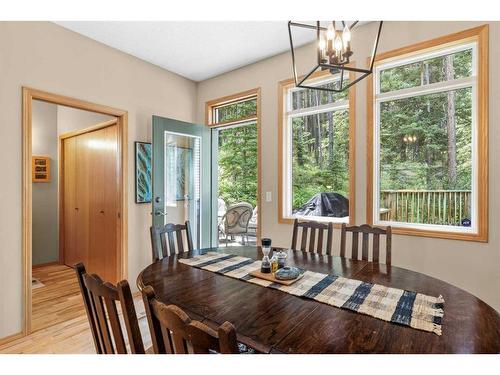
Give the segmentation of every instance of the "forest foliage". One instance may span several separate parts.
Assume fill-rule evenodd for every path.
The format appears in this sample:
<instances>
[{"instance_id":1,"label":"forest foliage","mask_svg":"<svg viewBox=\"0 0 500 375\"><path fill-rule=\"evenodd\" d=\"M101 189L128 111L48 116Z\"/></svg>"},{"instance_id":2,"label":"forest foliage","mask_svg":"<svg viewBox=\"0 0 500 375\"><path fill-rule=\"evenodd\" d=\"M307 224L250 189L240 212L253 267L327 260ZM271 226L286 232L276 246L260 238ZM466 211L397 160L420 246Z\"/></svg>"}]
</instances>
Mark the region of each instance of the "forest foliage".
<instances>
[{"instance_id":1,"label":"forest foliage","mask_svg":"<svg viewBox=\"0 0 500 375\"><path fill-rule=\"evenodd\" d=\"M257 203L257 127L255 120L250 122L234 126L223 127L218 130L219 143L218 156L218 173L219 195L225 202L228 206L235 203L242 202L246 202L251 204L255 207ZM257 110L256 106L257 104L255 98L219 108L215 111L217 122L227 122L249 117L255 115Z\"/></svg>"},{"instance_id":2,"label":"forest foliage","mask_svg":"<svg viewBox=\"0 0 500 375\"><path fill-rule=\"evenodd\" d=\"M470 87L460 89L382 102L380 106L380 170L381 190L397 190L401 189L424 190L471 190L472 91ZM380 81L381 93L410 87L414 87L471 76L472 62L471 50L418 62L382 71Z\"/></svg>"}]
</instances>

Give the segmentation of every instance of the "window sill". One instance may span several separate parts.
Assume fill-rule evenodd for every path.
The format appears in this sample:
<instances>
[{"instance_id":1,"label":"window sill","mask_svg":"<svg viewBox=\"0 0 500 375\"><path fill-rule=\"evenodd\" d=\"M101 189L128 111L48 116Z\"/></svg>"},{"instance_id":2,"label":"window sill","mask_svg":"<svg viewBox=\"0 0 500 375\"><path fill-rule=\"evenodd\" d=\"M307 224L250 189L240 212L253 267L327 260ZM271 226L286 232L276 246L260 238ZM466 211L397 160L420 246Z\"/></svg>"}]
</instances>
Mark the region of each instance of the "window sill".
<instances>
[{"instance_id":1,"label":"window sill","mask_svg":"<svg viewBox=\"0 0 500 375\"><path fill-rule=\"evenodd\" d=\"M438 230L426 229L421 229L398 226L391 226L392 232L393 234L415 236L432 238L445 239L468 241L481 242L488 243L488 234L485 230L484 233L463 232L451 231ZM374 226L385 226L390 225L390 223L378 223Z\"/></svg>"},{"instance_id":2,"label":"window sill","mask_svg":"<svg viewBox=\"0 0 500 375\"><path fill-rule=\"evenodd\" d=\"M344 224L350 225L349 218L350 217L347 217L347 221L336 221L325 219L321 220L316 217L297 217L298 220L302 222L307 222L312 221L324 223L332 223L334 228L336 229L340 229L343 223ZM296 217L283 217L280 215L278 222L281 224L293 224Z\"/></svg>"}]
</instances>

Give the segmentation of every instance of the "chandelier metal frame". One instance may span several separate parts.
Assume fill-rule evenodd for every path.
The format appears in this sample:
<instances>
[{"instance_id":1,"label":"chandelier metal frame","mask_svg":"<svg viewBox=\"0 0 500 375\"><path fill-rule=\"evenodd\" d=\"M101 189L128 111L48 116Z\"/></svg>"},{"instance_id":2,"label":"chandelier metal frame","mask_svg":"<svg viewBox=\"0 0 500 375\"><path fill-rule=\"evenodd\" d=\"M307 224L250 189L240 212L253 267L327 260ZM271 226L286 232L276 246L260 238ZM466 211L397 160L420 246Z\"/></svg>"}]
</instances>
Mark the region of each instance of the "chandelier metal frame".
<instances>
[{"instance_id":1,"label":"chandelier metal frame","mask_svg":"<svg viewBox=\"0 0 500 375\"><path fill-rule=\"evenodd\" d=\"M346 90L372 73L379 42L383 21L380 21L373 46L369 67L368 69L357 68L349 64L349 59L345 62L337 64L333 64L329 62L325 62L322 58L322 52L320 48L321 33L329 29L320 25L320 21L316 21L316 25L313 25L289 21L288 26L294 77L296 87L334 92L341 92ZM317 64L306 75L299 79L297 72L296 64L295 49L293 41L292 30L293 27L316 30ZM322 70L329 70L333 75L340 74L339 89L308 85L304 83L319 67ZM345 85L344 72L350 72L361 73L361 76ZM359 21L355 21L350 26L351 31L355 28ZM345 28L345 21L341 21ZM332 21L334 25L336 21Z\"/></svg>"}]
</instances>

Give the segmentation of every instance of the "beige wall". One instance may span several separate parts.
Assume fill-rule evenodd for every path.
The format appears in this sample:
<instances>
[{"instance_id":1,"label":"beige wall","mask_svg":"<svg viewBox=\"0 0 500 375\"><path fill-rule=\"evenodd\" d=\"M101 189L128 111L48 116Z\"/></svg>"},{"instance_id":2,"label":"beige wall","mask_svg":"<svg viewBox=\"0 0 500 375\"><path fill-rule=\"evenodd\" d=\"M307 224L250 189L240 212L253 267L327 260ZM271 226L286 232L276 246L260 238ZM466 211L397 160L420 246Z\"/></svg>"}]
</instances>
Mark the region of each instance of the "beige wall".
<instances>
[{"instance_id":1,"label":"beige wall","mask_svg":"<svg viewBox=\"0 0 500 375\"><path fill-rule=\"evenodd\" d=\"M115 117L88 111L57 105L57 125L58 135L86 128L115 118Z\"/></svg>"},{"instance_id":2,"label":"beige wall","mask_svg":"<svg viewBox=\"0 0 500 375\"><path fill-rule=\"evenodd\" d=\"M151 219L149 205L135 205L134 200L134 181L133 144L135 140L148 141L151 137L151 115L155 114L190 122L195 120L194 99L196 95L196 84L191 81L47 22L0 22L0 72L1 76L0 95L0 160L8 161L4 166L1 179L0 198L0 324L0 338L20 332L22 325L22 293L21 208L21 154L22 146L21 111L21 89L23 85L127 110L129 114L128 152L131 156L128 167L129 233L129 255L128 259L130 284L135 287L137 274L150 262L150 242L148 234Z\"/></svg>"},{"instance_id":3,"label":"beige wall","mask_svg":"<svg viewBox=\"0 0 500 375\"><path fill-rule=\"evenodd\" d=\"M497 229L500 224L500 197L497 193L500 180L500 171L496 165L496 160L500 159L500 130L497 125L500 118L500 108L497 104L500 100L500 22L490 23L490 196L490 239L488 244L407 236L395 236L393 243L393 264L428 274L456 285L478 296L500 311L500 273L498 269L500 262L500 235ZM262 166L262 235L271 237L276 245L290 246L292 225L278 224L278 193L277 112L277 83L292 76L290 54L285 53L200 83L198 87L197 121L204 121L205 101L257 87L262 88L262 158L264 162ZM378 51L382 52L483 24L475 22L385 22ZM365 223L366 183L366 81L357 84L356 122L356 223ZM371 51L367 36L374 34L376 23L360 27L353 37L366 42L354 59L359 63L364 62ZM315 55L310 45L299 49L299 59ZM299 74L308 72L309 64L298 64ZM269 203L264 201L265 191L272 191L273 201ZM336 231L335 249L338 249L338 231Z\"/></svg>"}]
</instances>

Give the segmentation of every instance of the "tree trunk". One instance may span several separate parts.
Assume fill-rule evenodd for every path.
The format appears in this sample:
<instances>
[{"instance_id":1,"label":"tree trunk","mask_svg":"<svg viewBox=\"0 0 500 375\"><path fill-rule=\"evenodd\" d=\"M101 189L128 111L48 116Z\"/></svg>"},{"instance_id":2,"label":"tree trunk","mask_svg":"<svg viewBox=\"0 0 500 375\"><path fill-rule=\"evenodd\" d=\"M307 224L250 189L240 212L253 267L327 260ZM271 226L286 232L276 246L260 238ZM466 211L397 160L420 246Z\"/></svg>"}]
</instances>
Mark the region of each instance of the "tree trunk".
<instances>
[{"instance_id":1,"label":"tree trunk","mask_svg":"<svg viewBox=\"0 0 500 375\"><path fill-rule=\"evenodd\" d=\"M322 149L322 142L321 119L321 115L317 113L315 123L316 121L315 147L315 151L318 165L321 167L323 162ZM315 94L314 92L315 98L315 105L320 105L321 98L319 90L315 90Z\"/></svg>"},{"instance_id":2,"label":"tree trunk","mask_svg":"<svg viewBox=\"0 0 500 375\"><path fill-rule=\"evenodd\" d=\"M430 79L429 64L427 63L423 63L422 81L422 85L427 85L430 83ZM427 102L427 111L429 114L431 110L430 101L429 99Z\"/></svg>"},{"instance_id":3,"label":"tree trunk","mask_svg":"<svg viewBox=\"0 0 500 375\"><path fill-rule=\"evenodd\" d=\"M314 141L309 143L310 146L309 151L313 153L314 157L314 160L317 165L318 161L318 150L317 145L318 141L317 128L317 123L318 123L316 114L311 116L307 116L310 117L310 132L313 139L313 140ZM309 90L310 106L312 107L316 106L316 95L315 90Z\"/></svg>"},{"instance_id":4,"label":"tree trunk","mask_svg":"<svg viewBox=\"0 0 500 375\"><path fill-rule=\"evenodd\" d=\"M331 172L333 170L334 160L334 130L333 117L333 113L328 111L327 115L328 127L328 165Z\"/></svg>"},{"instance_id":5,"label":"tree trunk","mask_svg":"<svg viewBox=\"0 0 500 375\"><path fill-rule=\"evenodd\" d=\"M456 146L456 131L455 108L455 91L449 91L447 95L447 122L448 144L448 175L450 184L450 188L454 188L456 183L457 175ZM453 55L445 56L445 63L444 70L446 81L454 79Z\"/></svg>"}]
</instances>

